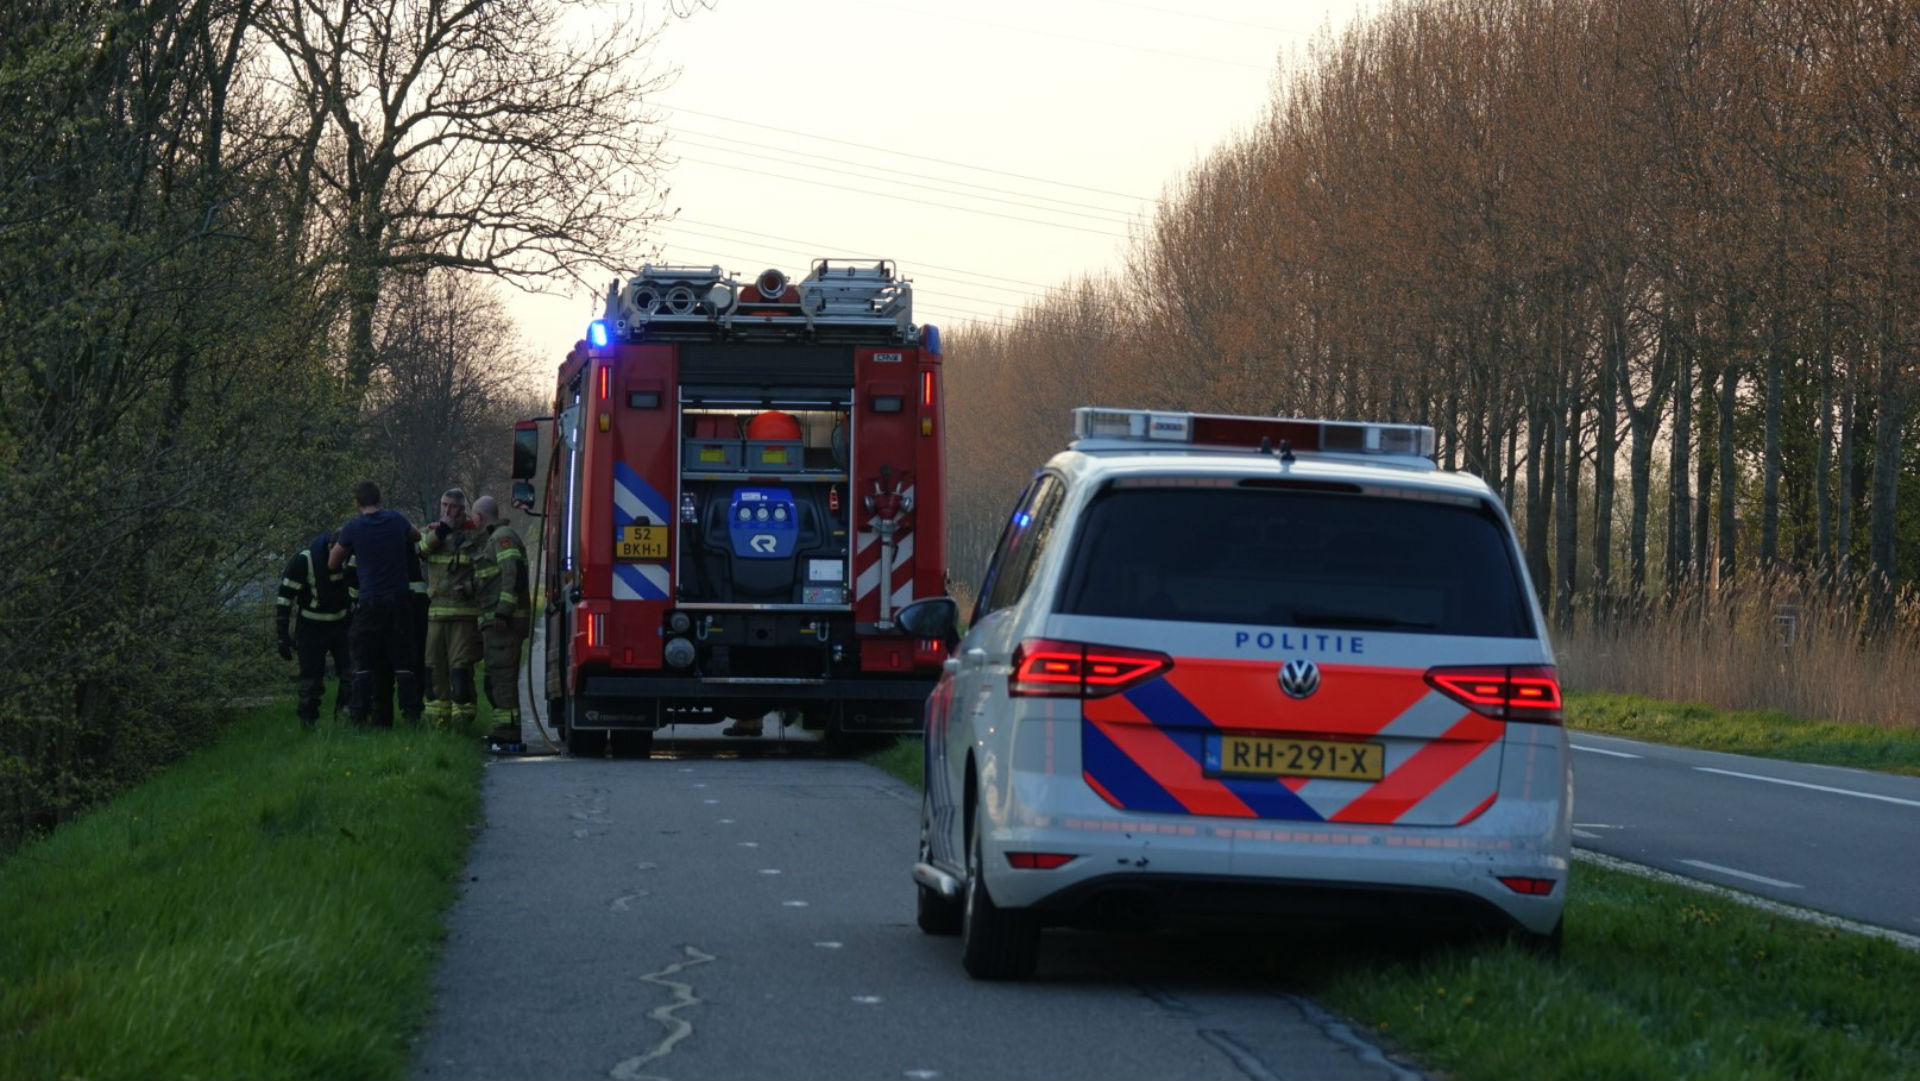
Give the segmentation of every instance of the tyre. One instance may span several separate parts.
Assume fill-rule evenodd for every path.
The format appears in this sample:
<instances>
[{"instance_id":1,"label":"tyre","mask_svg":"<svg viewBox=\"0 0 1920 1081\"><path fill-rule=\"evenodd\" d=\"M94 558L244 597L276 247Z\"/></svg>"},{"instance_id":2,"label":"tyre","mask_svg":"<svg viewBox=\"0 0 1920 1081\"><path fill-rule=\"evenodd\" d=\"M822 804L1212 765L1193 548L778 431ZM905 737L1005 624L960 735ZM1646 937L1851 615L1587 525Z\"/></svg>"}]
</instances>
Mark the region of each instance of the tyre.
<instances>
[{"instance_id":1,"label":"tyre","mask_svg":"<svg viewBox=\"0 0 1920 1081\"><path fill-rule=\"evenodd\" d=\"M567 719L565 738L569 754L578 757L598 757L605 754L608 744L608 732L604 730L582 730L577 724L580 703L577 697L570 696L565 700L562 715Z\"/></svg>"},{"instance_id":2,"label":"tyre","mask_svg":"<svg viewBox=\"0 0 1920 1081\"><path fill-rule=\"evenodd\" d=\"M617 757L630 758L646 758L650 756L654 740L654 732L650 730L629 730L615 730L607 734L609 738L613 755Z\"/></svg>"},{"instance_id":3,"label":"tyre","mask_svg":"<svg viewBox=\"0 0 1920 1081\"><path fill-rule=\"evenodd\" d=\"M948 898L927 886L916 883L917 897L917 924L925 934L940 936L960 935L964 913L964 898ZM931 861L931 810L929 797L923 797L918 861L926 863Z\"/></svg>"},{"instance_id":4,"label":"tyre","mask_svg":"<svg viewBox=\"0 0 1920 1081\"><path fill-rule=\"evenodd\" d=\"M604 730L585 730L569 727L566 736L568 752L575 757L601 757L606 753L608 733Z\"/></svg>"},{"instance_id":5,"label":"tyre","mask_svg":"<svg viewBox=\"0 0 1920 1081\"><path fill-rule=\"evenodd\" d=\"M1036 966L1039 940L1039 926L1035 915L1027 910L1001 908L992 899L984 882L982 848L985 828L977 813L969 847L962 925L962 964L969 975L980 980L1005 980L1022 978L1031 974Z\"/></svg>"}]
</instances>

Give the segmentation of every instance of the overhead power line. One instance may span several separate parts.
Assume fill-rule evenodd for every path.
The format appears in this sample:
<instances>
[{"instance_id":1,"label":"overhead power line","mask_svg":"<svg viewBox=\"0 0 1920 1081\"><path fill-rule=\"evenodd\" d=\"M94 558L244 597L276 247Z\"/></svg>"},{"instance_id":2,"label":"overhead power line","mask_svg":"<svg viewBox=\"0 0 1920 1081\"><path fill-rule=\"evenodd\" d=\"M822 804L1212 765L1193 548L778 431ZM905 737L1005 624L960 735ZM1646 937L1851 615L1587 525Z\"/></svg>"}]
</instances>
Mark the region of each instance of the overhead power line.
<instances>
[{"instance_id":1,"label":"overhead power line","mask_svg":"<svg viewBox=\"0 0 1920 1081\"><path fill-rule=\"evenodd\" d=\"M922 155L826 136L797 131L790 126L765 124L667 103L657 103L666 110L826 142L855 147L863 150L929 162L1037 183L1107 195L1138 202L1158 204L1159 200L1142 196L991 168L970 163Z\"/></svg>"},{"instance_id":2,"label":"overhead power line","mask_svg":"<svg viewBox=\"0 0 1920 1081\"><path fill-rule=\"evenodd\" d=\"M674 141L688 143L699 148L763 159L781 164L793 164L852 176L879 179L874 173L886 173L914 179L906 181L892 181L952 195L998 201L1029 200L1058 204L1060 208L1040 206L1024 202L1012 203L1032 209L1074 214L1121 224L1129 219L1129 212L1076 201L928 175L923 171L904 170L827 156L704 133L691 137L683 132L672 136ZM705 139L714 139L754 147L750 149L714 145ZM951 188L969 188L1012 198L1004 200ZM818 164L823 161L852 167L840 169Z\"/></svg>"},{"instance_id":3,"label":"overhead power line","mask_svg":"<svg viewBox=\"0 0 1920 1081\"><path fill-rule=\"evenodd\" d=\"M1120 239L1126 239L1125 234L1055 221L1051 221L944 203L889 192L843 185L806 177L798 177L740 166L708 162L696 162L712 167L845 191L868 196L879 197L959 212L968 213Z\"/></svg>"},{"instance_id":4,"label":"overhead power line","mask_svg":"<svg viewBox=\"0 0 1920 1081\"><path fill-rule=\"evenodd\" d=\"M767 234L724 225L690 219L676 219L673 224L688 224L759 239L779 241L800 246L798 250L817 254L833 252L837 246L772 234ZM1005 277L971 270L912 260L900 260L902 264L913 267L947 271L954 274L1009 283L1044 290L1055 287L1046 283Z\"/></svg>"}]
</instances>

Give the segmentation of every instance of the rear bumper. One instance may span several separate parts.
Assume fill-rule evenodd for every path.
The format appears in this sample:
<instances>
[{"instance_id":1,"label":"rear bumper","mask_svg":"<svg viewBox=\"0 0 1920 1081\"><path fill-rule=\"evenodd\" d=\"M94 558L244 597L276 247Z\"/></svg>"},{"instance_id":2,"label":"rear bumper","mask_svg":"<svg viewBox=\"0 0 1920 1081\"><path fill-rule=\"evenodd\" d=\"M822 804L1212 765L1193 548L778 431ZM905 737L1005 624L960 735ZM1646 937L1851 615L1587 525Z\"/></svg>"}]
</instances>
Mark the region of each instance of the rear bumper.
<instances>
[{"instance_id":1,"label":"rear bumper","mask_svg":"<svg viewBox=\"0 0 1920 1081\"><path fill-rule=\"evenodd\" d=\"M673 722L666 712L677 709L711 709L719 712L800 709L811 714L824 709L837 727L851 731L918 733L922 725L923 704L934 686L935 677L810 680L756 679L712 679L599 674L585 674L581 684L582 708L575 726L584 729L654 729Z\"/></svg>"}]
</instances>

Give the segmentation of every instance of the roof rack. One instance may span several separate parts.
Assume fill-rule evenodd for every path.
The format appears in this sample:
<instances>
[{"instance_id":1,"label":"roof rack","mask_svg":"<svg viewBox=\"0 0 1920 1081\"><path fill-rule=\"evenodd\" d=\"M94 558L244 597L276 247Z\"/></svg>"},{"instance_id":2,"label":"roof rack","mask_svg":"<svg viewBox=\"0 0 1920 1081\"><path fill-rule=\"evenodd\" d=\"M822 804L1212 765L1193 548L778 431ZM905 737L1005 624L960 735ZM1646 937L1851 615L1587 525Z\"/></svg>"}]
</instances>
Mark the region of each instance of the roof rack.
<instances>
[{"instance_id":1,"label":"roof rack","mask_svg":"<svg viewBox=\"0 0 1920 1081\"><path fill-rule=\"evenodd\" d=\"M616 279L609 287L601 334L607 342L743 340L869 341L913 344L921 334L912 322L911 283L897 276L891 260L813 259L808 277L792 284L779 269L767 269L746 285L718 266L645 265L624 283Z\"/></svg>"}]
</instances>

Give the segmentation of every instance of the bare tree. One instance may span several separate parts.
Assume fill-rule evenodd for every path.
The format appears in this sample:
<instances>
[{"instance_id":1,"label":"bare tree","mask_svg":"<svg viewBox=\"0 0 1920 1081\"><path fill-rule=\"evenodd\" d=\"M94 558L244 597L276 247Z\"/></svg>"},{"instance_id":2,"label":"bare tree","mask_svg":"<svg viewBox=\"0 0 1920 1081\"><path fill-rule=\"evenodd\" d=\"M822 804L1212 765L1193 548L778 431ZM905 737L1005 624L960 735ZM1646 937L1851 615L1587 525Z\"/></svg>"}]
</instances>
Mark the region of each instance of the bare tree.
<instances>
[{"instance_id":1,"label":"bare tree","mask_svg":"<svg viewBox=\"0 0 1920 1081\"><path fill-rule=\"evenodd\" d=\"M280 80L305 121L286 137L284 157L307 201L323 265L331 269L346 312L346 369L350 388L365 389L376 367L375 324L388 275L449 267L522 280L564 275L584 277L609 258L629 255L640 229L657 215L660 138L647 104L671 74L649 74L645 65L658 33L623 20L590 29L570 16L587 8L570 0L270 0L261 16L277 53L263 66L268 77Z\"/></svg>"},{"instance_id":2,"label":"bare tree","mask_svg":"<svg viewBox=\"0 0 1920 1081\"><path fill-rule=\"evenodd\" d=\"M531 357L515 338L513 324L498 298L483 283L454 271L441 270L398 278L390 284L390 307L377 326L376 351L380 366L368 393L370 432L391 483L391 504L409 513L429 517L440 493L452 485L467 488L470 495L502 488L511 430L531 386Z\"/></svg>"}]
</instances>

